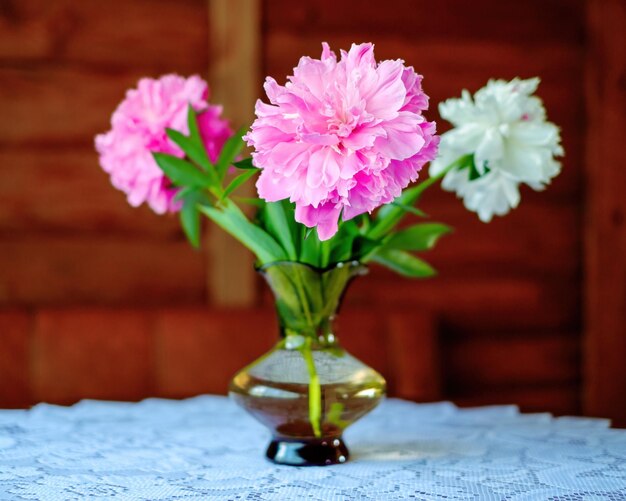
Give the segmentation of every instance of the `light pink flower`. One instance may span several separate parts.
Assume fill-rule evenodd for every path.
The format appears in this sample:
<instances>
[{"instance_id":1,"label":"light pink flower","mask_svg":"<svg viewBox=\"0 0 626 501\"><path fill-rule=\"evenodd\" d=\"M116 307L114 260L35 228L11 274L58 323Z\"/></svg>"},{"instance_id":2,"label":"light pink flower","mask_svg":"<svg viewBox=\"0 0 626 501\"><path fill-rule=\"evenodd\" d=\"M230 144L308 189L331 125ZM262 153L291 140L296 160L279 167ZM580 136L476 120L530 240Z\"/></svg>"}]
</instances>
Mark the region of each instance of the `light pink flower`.
<instances>
[{"instance_id":1,"label":"light pink flower","mask_svg":"<svg viewBox=\"0 0 626 501\"><path fill-rule=\"evenodd\" d=\"M421 113L428 108L428 98L421 88L421 77L399 59L376 62L372 44L352 45L350 52L341 51L340 61L325 42L320 60L303 56L284 87L268 76L264 87L271 105L258 101L256 105L257 118L245 139L255 150L253 156L254 164L262 170L257 185L259 196L269 202L287 198L296 204L296 219L310 228L316 226L320 240L330 239L337 231L339 216L347 220L391 201L411 182L415 181L422 166L435 157L438 143L434 122L427 122Z\"/></svg>"},{"instance_id":2,"label":"light pink flower","mask_svg":"<svg viewBox=\"0 0 626 501\"><path fill-rule=\"evenodd\" d=\"M165 129L170 128L188 134L187 111L190 104L198 114L198 126L210 159L215 162L224 143L233 134L227 123L221 116L221 106L208 105L208 84L197 75L186 78L176 75L168 75L155 79L145 78L140 80L136 89L128 90L125 98L112 115L110 132L96 136L95 143L103 170L110 174L112 185L126 193L128 201L134 207L146 202L157 214L179 210L182 202L173 200L178 190L172 185L151 156L153 151L184 157L184 152L167 137Z\"/></svg>"}]
</instances>

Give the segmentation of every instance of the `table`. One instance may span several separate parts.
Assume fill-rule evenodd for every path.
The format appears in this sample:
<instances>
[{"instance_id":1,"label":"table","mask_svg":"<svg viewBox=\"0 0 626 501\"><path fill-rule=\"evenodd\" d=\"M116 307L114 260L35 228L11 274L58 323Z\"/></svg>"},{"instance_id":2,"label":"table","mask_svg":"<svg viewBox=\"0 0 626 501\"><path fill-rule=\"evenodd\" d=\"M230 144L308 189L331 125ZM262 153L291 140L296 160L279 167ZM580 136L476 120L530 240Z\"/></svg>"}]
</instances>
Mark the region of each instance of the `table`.
<instances>
[{"instance_id":1,"label":"table","mask_svg":"<svg viewBox=\"0 0 626 501\"><path fill-rule=\"evenodd\" d=\"M30 410L0 410L0 500L42 499L47 501L81 499L158 500L337 500L560 500L626 500L626 431L610 429L607 421L582 418L554 418L547 414L520 414L515 406L505 406L459 409L450 403L420 404L390 399L347 431L345 436L352 453L352 461L340 466L298 468L274 465L262 457L269 433L225 397L203 396L182 401L150 399L137 403L83 401L70 408L41 404Z\"/></svg>"}]
</instances>

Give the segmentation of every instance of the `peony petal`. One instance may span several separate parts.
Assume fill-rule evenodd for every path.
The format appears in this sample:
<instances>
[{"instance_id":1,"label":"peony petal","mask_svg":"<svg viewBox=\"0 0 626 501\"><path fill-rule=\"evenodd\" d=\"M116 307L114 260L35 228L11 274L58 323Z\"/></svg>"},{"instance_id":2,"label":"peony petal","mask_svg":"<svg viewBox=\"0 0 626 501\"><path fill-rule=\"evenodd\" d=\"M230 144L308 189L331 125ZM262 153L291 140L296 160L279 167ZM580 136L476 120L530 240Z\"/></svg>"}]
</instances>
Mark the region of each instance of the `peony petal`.
<instances>
[{"instance_id":1,"label":"peony petal","mask_svg":"<svg viewBox=\"0 0 626 501\"><path fill-rule=\"evenodd\" d=\"M377 137L375 145L380 152L391 159L402 160L410 157L416 154L425 145L425 140L421 134L421 130L418 126L418 120L413 113L402 112L398 117L390 121L384 123L382 126L386 133L386 137Z\"/></svg>"},{"instance_id":2,"label":"peony petal","mask_svg":"<svg viewBox=\"0 0 626 501\"><path fill-rule=\"evenodd\" d=\"M406 95L406 89L402 80L402 76L404 68L401 61L393 61L389 60L381 63L376 70L376 82L368 82L366 86L360 86L360 90L366 101L366 108L367 112L376 117L383 120L388 120L396 117L401 107L403 106Z\"/></svg>"},{"instance_id":3,"label":"peony petal","mask_svg":"<svg viewBox=\"0 0 626 501\"><path fill-rule=\"evenodd\" d=\"M475 150L475 163L477 170L481 173L483 173L487 167L494 164L494 161L501 159L504 154L504 142L502 136L498 130L492 128L485 131L484 135Z\"/></svg>"},{"instance_id":4,"label":"peony petal","mask_svg":"<svg viewBox=\"0 0 626 501\"><path fill-rule=\"evenodd\" d=\"M257 190L260 197L269 202L274 202L285 199L290 197L292 193L290 189L290 184L286 182L285 178L276 176L268 169L264 169L259 176L256 185Z\"/></svg>"},{"instance_id":5,"label":"peony petal","mask_svg":"<svg viewBox=\"0 0 626 501\"><path fill-rule=\"evenodd\" d=\"M329 202L316 208L309 205L303 206L296 206L295 219L299 222L310 228L317 226L318 236L321 241L330 239L338 230L338 221L341 211L341 207L333 203Z\"/></svg>"},{"instance_id":6,"label":"peony petal","mask_svg":"<svg viewBox=\"0 0 626 501\"><path fill-rule=\"evenodd\" d=\"M363 67L363 69L368 68L373 68L377 65L374 56L374 46L370 43L363 43L361 44L352 44L350 49L343 59L346 63L347 71L350 72L356 69Z\"/></svg>"},{"instance_id":7,"label":"peony petal","mask_svg":"<svg viewBox=\"0 0 626 501\"><path fill-rule=\"evenodd\" d=\"M468 91L467 90L463 90L461 99L453 98L449 99L439 104L439 112L442 118L446 119L456 127L458 127L464 124L474 122L476 118L476 111L475 106Z\"/></svg>"},{"instance_id":8,"label":"peony petal","mask_svg":"<svg viewBox=\"0 0 626 501\"><path fill-rule=\"evenodd\" d=\"M331 50L327 42L322 42L322 48L321 60L332 60L336 61L336 54L332 51Z\"/></svg>"},{"instance_id":9,"label":"peony petal","mask_svg":"<svg viewBox=\"0 0 626 501\"><path fill-rule=\"evenodd\" d=\"M317 150L310 155L307 171L307 184L311 187L316 188L322 185L329 187L336 183L339 178L340 172L340 162L341 156L332 148L328 147L324 147Z\"/></svg>"},{"instance_id":10,"label":"peony petal","mask_svg":"<svg viewBox=\"0 0 626 501\"><path fill-rule=\"evenodd\" d=\"M299 169L308 165L308 159L313 149L312 146L305 143L291 142L283 142L276 145L269 151L265 161L267 167L272 167L279 172L284 172L287 176Z\"/></svg>"},{"instance_id":11,"label":"peony petal","mask_svg":"<svg viewBox=\"0 0 626 501\"><path fill-rule=\"evenodd\" d=\"M542 154L542 150L538 148L526 148L517 146L513 144L509 144L506 148L500 167L501 170L508 173L519 181L536 183L545 179L543 166L545 161L550 158L549 152Z\"/></svg>"},{"instance_id":12,"label":"peony petal","mask_svg":"<svg viewBox=\"0 0 626 501\"><path fill-rule=\"evenodd\" d=\"M548 146L552 147L558 143L559 139L559 128L554 124L547 122L520 122L513 124L510 128L510 138L514 141L523 145L536 146Z\"/></svg>"}]
</instances>

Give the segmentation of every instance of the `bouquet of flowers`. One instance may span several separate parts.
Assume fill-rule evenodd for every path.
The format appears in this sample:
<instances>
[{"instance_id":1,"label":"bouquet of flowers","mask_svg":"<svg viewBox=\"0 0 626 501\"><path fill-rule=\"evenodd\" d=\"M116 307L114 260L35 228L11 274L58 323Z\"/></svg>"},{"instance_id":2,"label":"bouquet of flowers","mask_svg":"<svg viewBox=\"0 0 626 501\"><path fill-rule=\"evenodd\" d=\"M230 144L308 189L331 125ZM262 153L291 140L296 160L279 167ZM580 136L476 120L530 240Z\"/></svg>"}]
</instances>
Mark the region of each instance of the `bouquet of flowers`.
<instances>
[{"instance_id":1,"label":"bouquet of flowers","mask_svg":"<svg viewBox=\"0 0 626 501\"><path fill-rule=\"evenodd\" d=\"M338 56L324 43L320 59L302 57L284 86L268 76L264 86L268 102L256 102L256 119L250 129L233 132L221 115L221 107L208 103L208 85L196 75L186 79L172 74L156 80L142 79L113 113L111 130L95 139L101 163L115 187L125 192L131 205L148 204L156 213L179 212L183 229L192 245L199 246L202 215L208 218L247 247L257 257L257 266L264 269L274 263L299 263L323 272L346 263L377 263L407 277L430 277L436 270L415 254L433 247L451 228L443 223L426 221L427 215L418 208L421 196L438 181L445 190L452 191L485 223L519 205L521 184L540 191L561 169L556 157L563 155L558 127L548 121L541 100L534 95L540 79L491 80L473 96L467 91L438 105L440 113L454 128L438 137L435 123L424 118L430 101L422 88L422 77L401 60L376 61L372 43L355 45ZM337 305L344 282L336 294L328 292L328 279L324 277L323 303L302 273L280 278L275 272L268 280L275 291L285 337L282 347L300 351L308 371L308 414L312 436L323 437L326 411L320 402L322 391L311 350L320 332L320 326ZM297 310L306 321L293 325L288 321L290 296L297 297ZM238 188L255 179L257 198L238 196ZM254 205L256 215L250 219L241 206ZM251 158L241 157L245 144L252 148ZM413 223L399 225L406 217ZM428 177L422 172L429 162Z\"/></svg>"}]
</instances>

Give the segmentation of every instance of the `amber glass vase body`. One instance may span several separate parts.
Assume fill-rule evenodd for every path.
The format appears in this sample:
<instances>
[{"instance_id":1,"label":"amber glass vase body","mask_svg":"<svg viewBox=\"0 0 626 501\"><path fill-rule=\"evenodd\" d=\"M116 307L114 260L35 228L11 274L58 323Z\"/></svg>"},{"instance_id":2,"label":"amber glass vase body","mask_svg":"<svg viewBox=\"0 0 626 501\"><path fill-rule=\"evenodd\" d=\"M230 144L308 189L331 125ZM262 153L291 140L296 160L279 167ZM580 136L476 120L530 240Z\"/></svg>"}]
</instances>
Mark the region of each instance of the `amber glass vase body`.
<instances>
[{"instance_id":1,"label":"amber glass vase body","mask_svg":"<svg viewBox=\"0 0 626 501\"><path fill-rule=\"evenodd\" d=\"M280 328L280 339L270 351L237 373L232 380L229 389L230 396L271 431L273 436L266 453L269 459L280 464L299 465L326 465L346 462L350 455L341 434L347 427L376 407L385 394L385 381L379 373L354 357L341 347L334 328L337 312L347 287L354 277L366 272L366 268L357 262L341 263L331 268L323 270L299 263L283 262L265 266L259 270L266 280L274 295Z\"/></svg>"}]
</instances>

